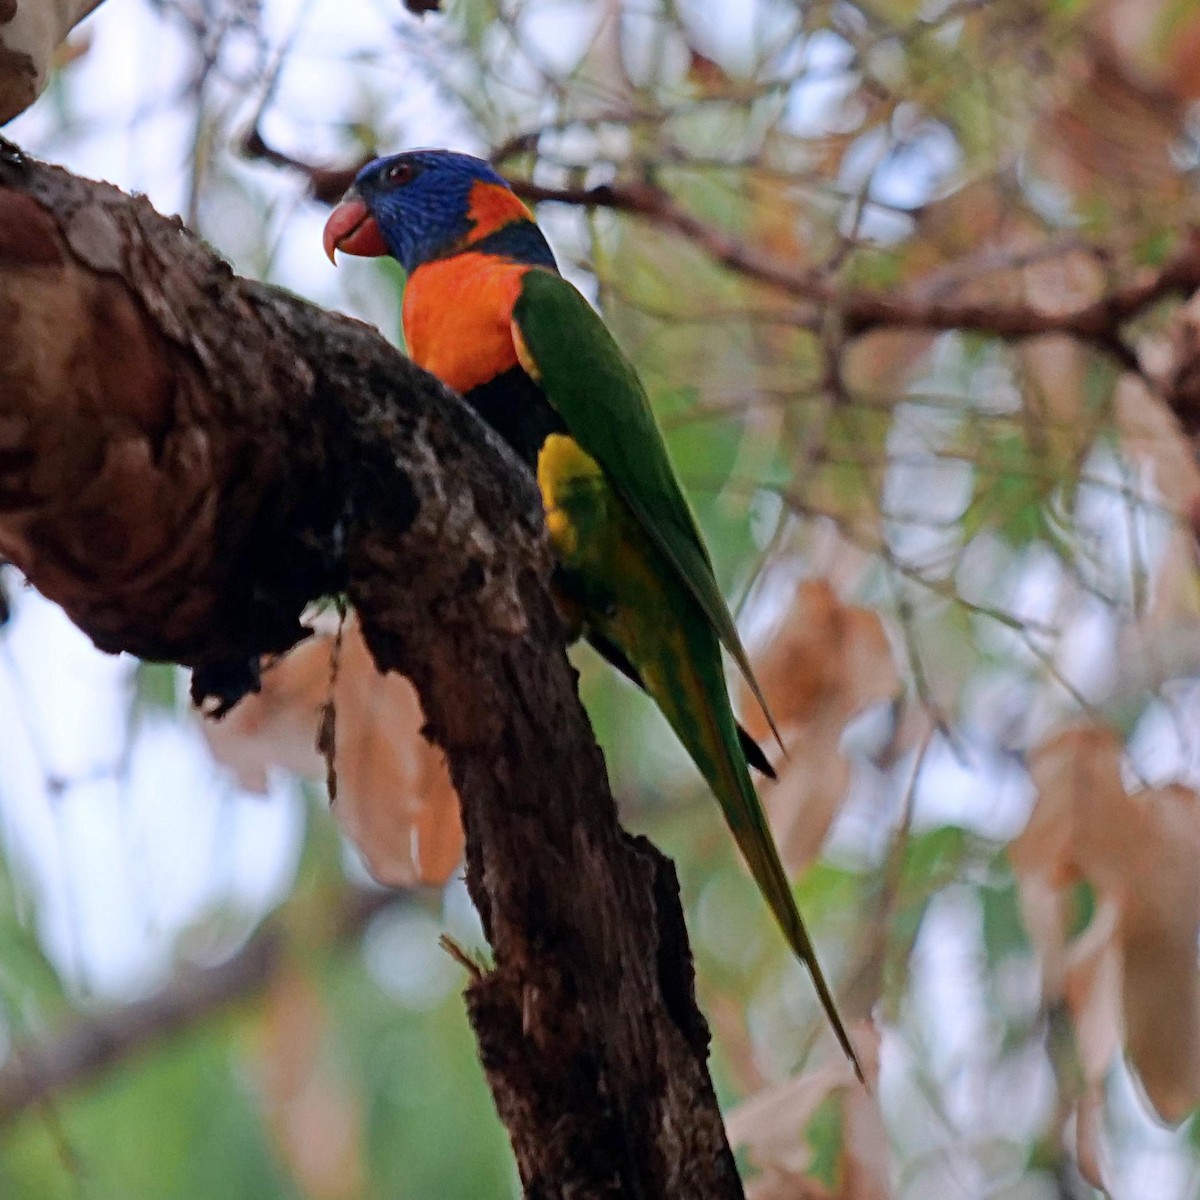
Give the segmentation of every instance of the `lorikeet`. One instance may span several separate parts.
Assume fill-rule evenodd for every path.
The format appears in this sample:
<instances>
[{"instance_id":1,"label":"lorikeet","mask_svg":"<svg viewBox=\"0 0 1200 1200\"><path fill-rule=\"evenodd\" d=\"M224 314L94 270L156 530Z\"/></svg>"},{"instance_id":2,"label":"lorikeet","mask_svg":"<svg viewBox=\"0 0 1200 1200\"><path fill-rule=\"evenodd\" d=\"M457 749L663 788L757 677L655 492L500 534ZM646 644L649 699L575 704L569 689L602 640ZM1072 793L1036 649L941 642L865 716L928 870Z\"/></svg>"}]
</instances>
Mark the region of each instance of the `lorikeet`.
<instances>
[{"instance_id":1,"label":"lorikeet","mask_svg":"<svg viewBox=\"0 0 1200 1200\"><path fill-rule=\"evenodd\" d=\"M748 763L771 773L761 749L735 722L723 670L721 646L732 655L759 701L764 702L696 524L668 458L642 384L594 309L558 272L553 253L527 207L485 161L442 150L418 150L376 160L365 167L324 228L325 252L395 256L407 273L402 322L412 359L464 396L537 475L557 565L556 592L564 615L610 661L654 698L714 793L757 882L795 953L807 965L840 1044L858 1069L858 1063L807 934L748 771Z\"/></svg>"}]
</instances>

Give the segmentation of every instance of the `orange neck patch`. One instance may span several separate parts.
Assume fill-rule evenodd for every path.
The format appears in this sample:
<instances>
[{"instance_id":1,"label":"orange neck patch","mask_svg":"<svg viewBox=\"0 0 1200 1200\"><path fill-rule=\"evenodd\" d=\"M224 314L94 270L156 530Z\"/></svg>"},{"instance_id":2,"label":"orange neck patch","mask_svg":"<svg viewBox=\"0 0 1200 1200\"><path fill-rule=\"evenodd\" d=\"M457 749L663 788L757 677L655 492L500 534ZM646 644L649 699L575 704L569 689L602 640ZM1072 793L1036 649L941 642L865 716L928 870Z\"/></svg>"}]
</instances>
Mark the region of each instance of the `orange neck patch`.
<instances>
[{"instance_id":1,"label":"orange neck patch","mask_svg":"<svg viewBox=\"0 0 1200 1200\"><path fill-rule=\"evenodd\" d=\"M470 192L467 216L471 223L471 230L466 239L467 246L484 238L514 221L534 221L533 215L526 205L507 187L476 180Z\"/></svg>"}]
</instances>

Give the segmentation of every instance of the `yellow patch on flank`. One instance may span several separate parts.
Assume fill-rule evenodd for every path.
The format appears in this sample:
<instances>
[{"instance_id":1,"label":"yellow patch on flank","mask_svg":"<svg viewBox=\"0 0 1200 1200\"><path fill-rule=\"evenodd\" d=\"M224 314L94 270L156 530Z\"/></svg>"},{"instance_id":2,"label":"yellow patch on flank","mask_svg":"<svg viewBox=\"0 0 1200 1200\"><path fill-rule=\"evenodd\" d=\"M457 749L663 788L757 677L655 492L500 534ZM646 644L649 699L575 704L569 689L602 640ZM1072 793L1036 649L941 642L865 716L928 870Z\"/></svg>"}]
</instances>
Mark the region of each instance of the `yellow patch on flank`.
<instances>
[{"instance_id":1,"label":"yellow patch on flank","mask_svg":"<svg viewBox=\"0 0 1200 1200\"><path fill-rule=\"evenodd\" d=\"M517 322L514 319L511 323L512 338L519 365L535 382L541 382L541 374L537 364L528 348L527 344Z\"/></svg>"},{"instance_id":2,"label":"yellow patch on flank","mask_svg":"<svg viewBox=\"0 0 1200 1200\"><path fill-rule=\"evenodd\" d=\"M579 536L570 512L572 493L578 494L581 488L593 489L603 477L600 467L570 436L563 434L550 434L540 451L537 463L537 481L542 495L548 530L558 556L568 565L577 552Z\"/></svg>"}]
</instances>

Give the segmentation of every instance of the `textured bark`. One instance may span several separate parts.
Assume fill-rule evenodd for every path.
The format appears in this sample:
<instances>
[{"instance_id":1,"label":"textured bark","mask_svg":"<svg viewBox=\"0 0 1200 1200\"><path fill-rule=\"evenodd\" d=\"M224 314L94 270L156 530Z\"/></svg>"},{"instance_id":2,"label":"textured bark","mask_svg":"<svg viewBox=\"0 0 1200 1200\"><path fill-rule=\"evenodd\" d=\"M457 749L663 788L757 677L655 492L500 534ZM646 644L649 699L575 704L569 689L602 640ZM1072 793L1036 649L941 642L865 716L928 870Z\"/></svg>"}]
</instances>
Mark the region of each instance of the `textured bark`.
<instances>
[{"instance_id":1,"label":"textured bark","mask_svg":"<svg viewBox=\"0 0 1200 1200\"><path fill-rule=\"evenodd\" d=\"M237 278L178 225L112 188L75 179L0 147L0 549L102 646L193 665L201 692L231 703L253 677L246 664L296 643L303 604L334 589L348 592L380 668L404 671L419 689L431 739L444 748L463 807L469 884L494 952L494 967L475 978L466 995L483 1062L530 1197L734 1197L742 1194L707 1072L708 1029L695 1004L691 963L672 866L646 842L621 832L599 752L581 708L547 583L550 566L534 481L463 405L362 325L318 311L289 295Z\"/></svg>"}]
</instances>

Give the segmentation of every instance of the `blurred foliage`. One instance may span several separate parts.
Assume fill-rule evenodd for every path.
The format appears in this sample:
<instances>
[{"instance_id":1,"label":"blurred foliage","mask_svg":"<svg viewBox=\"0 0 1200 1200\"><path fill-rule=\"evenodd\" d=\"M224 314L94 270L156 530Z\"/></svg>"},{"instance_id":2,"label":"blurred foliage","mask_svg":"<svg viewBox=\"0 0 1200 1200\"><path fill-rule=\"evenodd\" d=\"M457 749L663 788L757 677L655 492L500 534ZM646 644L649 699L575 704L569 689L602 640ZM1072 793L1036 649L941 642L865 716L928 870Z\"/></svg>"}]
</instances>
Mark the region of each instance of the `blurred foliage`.
<instances>
[{"instance_id":1,"label":"blurred foliage","mask_svg":"<svg viewBox=\"0 0 1200 1200\"><path fill-rule=\"evenodd\" d=\"M735 599L790 747L779 784L765 792L801 901L850 1015L875 1020L883 1068L872 1099L855 1091L828 1047L807 981L783 949L692 771L657 713L584 649L577 652L583 687L626 818L677 859L714 1046L714 1071L755 1199L846 1197L1193 1197L1200 1188L1200 1004L1195 965L1200 856L1193 854L1200 660L1193 526L1200 483L1189 446L1153 382L1107 348L1062 333L1014 342L979 319L931 327L898 319L861 334L843 320L860 289L884 289L906 303L1070 313L1171 259L1195 215L1200 19L1191 0L720 0L452 0L421 20L392 0L150 0L101 8L39 105L9 131L30 148L174 206L240 269L357 313L397 336L400 271L386 262L326 269L304 175L242 154L247 129L299 163L349 165L375 149L450 143L571 200L537 207L566 272L594 298L642 373L729 593ZM14 618L1 628L4 876L0 879L0 1042L19 1073L22 1046L165 986L181 963L220 961L274 908L287 931L285 960L264 988L20 1117L0 1140L0 1194L39 1197L479 1197L517 1194L512 1168L479 1071L440 929L479 946L461 886L401 896L349 934L320 919L364 874L278 767L321 773L310 750L335 634L320 643L302 682L269 688L222 749L237 783L211 765L171 669L98 667L28 595L8 586ZM419 721L397 697L363 709L384 778L405 794L404 858L421 800L447 793L416 756ZM1137 312L1122 333L1144 364L1171 356L1181 315L1170 299ZM691 224L577 203L582 188L656 188ZM393 873L427 879L417 846Z\"/></svg>"}]
</instances>

